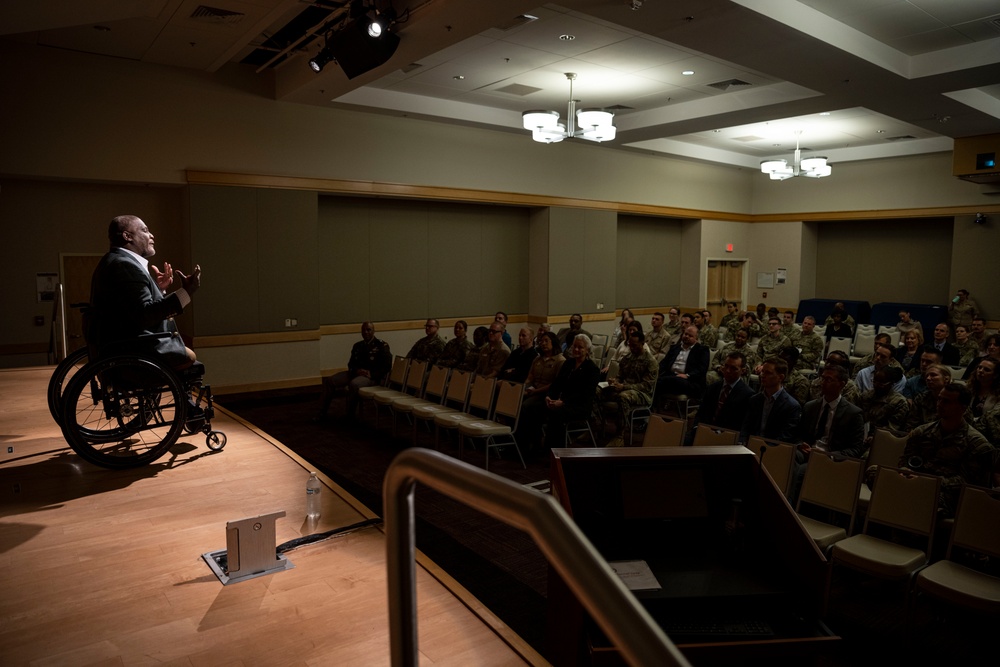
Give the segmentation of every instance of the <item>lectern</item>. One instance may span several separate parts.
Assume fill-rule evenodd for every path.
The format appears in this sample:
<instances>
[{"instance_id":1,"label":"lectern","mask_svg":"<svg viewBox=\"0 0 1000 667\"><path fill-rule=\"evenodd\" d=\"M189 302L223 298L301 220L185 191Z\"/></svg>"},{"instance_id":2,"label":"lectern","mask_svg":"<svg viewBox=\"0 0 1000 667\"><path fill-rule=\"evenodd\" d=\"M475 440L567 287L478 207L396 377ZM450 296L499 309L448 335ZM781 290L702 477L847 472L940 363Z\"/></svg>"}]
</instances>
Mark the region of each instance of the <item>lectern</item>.
<instances>
[{"instance_id":1,"label":"lectern","mask_svg":"<svg viewBox=\"0 0 1000 667\"><path fill-rule=\"evenodd\" d=\"M551 491L603 556L637 582L633 593L695 666L753 664L794 658L799 663L828 650L837 639L822 622L830 566L797 519L787 500L763 471L754 453L740 445L700 448L553 449ZM624 665L618 651L602 634L552 568L549 574L549 660L556 665Z\"/></svg>"}]
</instances>

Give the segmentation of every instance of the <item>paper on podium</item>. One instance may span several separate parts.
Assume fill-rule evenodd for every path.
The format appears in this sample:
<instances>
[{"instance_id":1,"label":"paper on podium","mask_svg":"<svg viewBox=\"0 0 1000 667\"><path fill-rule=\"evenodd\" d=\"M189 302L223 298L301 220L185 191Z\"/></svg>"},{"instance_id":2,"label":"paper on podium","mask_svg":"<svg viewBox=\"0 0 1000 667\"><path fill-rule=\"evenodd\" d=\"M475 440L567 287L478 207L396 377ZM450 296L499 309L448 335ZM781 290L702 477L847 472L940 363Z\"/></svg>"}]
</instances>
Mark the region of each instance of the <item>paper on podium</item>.
<instances>
[{"instance_id":1,"label":"paper on podium","mask_svg":"<svg viewBox=\"0 0 1000 667\"><path fill-rule=\"evenodd\" d=\"M630 590L660 590L661 586L644 560L630 560L626 561L613 561L608 563L614 571Z\"/></svg>"}]
</instances>

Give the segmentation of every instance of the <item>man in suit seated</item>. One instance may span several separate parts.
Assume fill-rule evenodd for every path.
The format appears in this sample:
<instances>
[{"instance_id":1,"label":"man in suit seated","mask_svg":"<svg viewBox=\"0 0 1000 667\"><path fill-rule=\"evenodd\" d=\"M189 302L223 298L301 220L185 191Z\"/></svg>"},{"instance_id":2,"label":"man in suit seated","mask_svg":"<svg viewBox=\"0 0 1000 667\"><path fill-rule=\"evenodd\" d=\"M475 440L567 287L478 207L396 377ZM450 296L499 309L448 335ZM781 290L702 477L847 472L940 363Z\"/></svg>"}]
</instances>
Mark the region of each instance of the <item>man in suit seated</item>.
<instances>
[{"instance_id":1,"label":"man in suit seated","mask_svg":"<svg viewBox=\"0 0 1000 667\"><path fill-rule=\"evenodd\" d=\"M684 394L699 399L704 392L711 351L704 345L698 342L699 331L696 326L690 325L682 333L680 342L670 348L664 358L659 364L656 392L659 396Z\"/></svg>"},{"instance_id":2,"label":"man in suit seated","mask_svg":"<svg viewBox=\"0 0 1000 667\"><path fill-rule=\"evenodd\" d=\"M934 327L932 340L926 345L939 351L942 356L942 363L948 366L954 366L959 365L961 354L958 348L954 345L948 342L951 333L951 329L949 323L941 322Z\"/></svg>"},{"instance_id":3,"label":"man in suit seated","mask_svg":"<svg viewBox=\"0 0 1000 667\"><path fill-rule=\"evenodd\" d=\"M726 357L720 369L722 380L708 386L694 420L694 428L688 433L687 444L693 443L694 433L699 424L703 424L737 431L741 430L749 405L750 399L754 393L742 378L747 361L743 353L738 351L731 351Z\"/></svg>"},{"instance_id":4,"label":"man in suit seated","mask_svg":"<svg viewBox=\"0 0 1000 667\"><path fill-rule=\"evenodd\" d=\"M744 444L750 436L759 436L767 440L776 440L786 442L793 442L798 430L802 409L798 401L784 389L783 382L789 372L788 363L776 356L768 359L762 364L760 374L761 391L750 399L740 438Z\"/></svg>"},{"instance_id":5,"label":"man in suit seated","mask_svg":"<svg viewBox=\"0 0 1000 667\"><path fill-rule=\"evenodd\" d=\"M569 319L569 326L561 328L557 334L561 347L561 351L569 351L576 336L580 334L585 334L588 338L592 338L591 334L582 328L583 319L582 315L578 313L573 313Z\"/></svg>"},{"instance_id":6,"label":"man in suit seated","mask_svg":"<svg viewBox=\"0 0 1000 667\"><path fill-rule=\"evenodd\" d=\"M153 354L175 369L182 370L191 366L196 360L195 353L184 344L173 320L191 301L191 297L200 285L201 268L197 264L190 275L186 275L165 262L163 272L147 261L155 255L155 237L139 217L132 215L114 217L108 228L110 248L96 267L92 279L90 309L87 315L84 328L88 342L100 355L128 352ZM166 293L177 276L181 286L172 292Z\"/></svg>"},{"instance_id":7,"label":"man in suit seated","mask_svg":"<svg viewBox=\"0 0 1000 667\"><path fill-rule=\"evenodd\" d=\"M813 448L821 451L834 452L850 457L860 458L864 451L864 417L861 409L844 398L842 392L849 378L847 369L839 365L825 366L821 374L821 397L810 401L804 407L800 425L798 450L796 454L797 468L790 495L791 500L796 499L805 473L809 454Z\"/></svg>"}]
</instances>

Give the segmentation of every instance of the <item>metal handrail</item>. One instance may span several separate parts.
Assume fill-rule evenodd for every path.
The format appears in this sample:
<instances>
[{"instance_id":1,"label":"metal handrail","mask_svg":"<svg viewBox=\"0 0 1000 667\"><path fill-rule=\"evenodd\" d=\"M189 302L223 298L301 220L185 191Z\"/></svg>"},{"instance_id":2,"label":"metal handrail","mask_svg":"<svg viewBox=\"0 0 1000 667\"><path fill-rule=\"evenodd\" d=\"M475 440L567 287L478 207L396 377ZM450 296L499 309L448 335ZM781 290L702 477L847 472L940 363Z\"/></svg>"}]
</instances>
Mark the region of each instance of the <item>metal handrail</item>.
<instances>
[{"instance_id":1,"label":"metal handrail","mask_svg":"<svg viewBox=\"0 0 1000 667\"><path fill-rule=\"evenodd\" d=\"M51 351L55 354L55 362L58 363L65 359L68 354L68 345L66 319L66 310L64 285L60 283L56 285L55 299L53 306L52 321L54 330L52 333L53 340L50 346Z\"/></svg>"},{"instance_id":2,"label":"metal handrail","mask_svg":"<svg viewBox=\"0 0 1000 667\"><path fill-rule=\"evenodd\" d=\"M384 515L387 543L387 567L391 660L395 667L418 665L416 601L414 495L418 481L492 517L528 533L594 619L631 665L657 667L689 664L673 643L628 590L586 537L552 497L431 450L413 447L399 454L387 470L384 482Z\"/></svg>"}]
</instances>

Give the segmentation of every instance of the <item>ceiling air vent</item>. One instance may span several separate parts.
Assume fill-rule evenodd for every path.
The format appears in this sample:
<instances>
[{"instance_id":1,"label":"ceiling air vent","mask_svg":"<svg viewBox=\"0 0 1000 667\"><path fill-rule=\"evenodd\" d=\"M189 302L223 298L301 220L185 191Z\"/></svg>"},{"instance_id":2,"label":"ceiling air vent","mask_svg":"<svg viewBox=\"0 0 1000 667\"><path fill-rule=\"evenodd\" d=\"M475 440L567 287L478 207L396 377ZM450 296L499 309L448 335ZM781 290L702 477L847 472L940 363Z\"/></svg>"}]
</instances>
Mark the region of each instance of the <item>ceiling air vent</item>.
<instances>
[{"instance_id":1,"label":"ceiling air vent","mask_svg":"<svg viewBox=\"0 0 1000 667\"><path fill-rule=\"evenodd\" d=\"M496 89L497 92L520 96L525 96L540 91L541 88L520 84L512 84Z\"/></svg>"},{"instance_id":2,"label":"ceiling air vent","mask_svg":"<svg viewBox=\"0 0 1000 667\"><path fill-rule=\"evenodd\" d=\"M503 31L507 31L534 21L538 20L538 17L528 14L521 14L501 24L496 26L496 29Z\"/></svg>"},{"instance_id":3,"label":"ceiling air vent","mask_svg":"<svg viewBox=\"0 0 1000 667\"><path fill-rule=\"evenodd\" d=\"M409 73L414 71L424 66L420 63L413 62L401 68L402 73Z\"/></svg>"},{"instance_id":4,"label":"ceiling air vent","mask_svg":"<svg viewBox=\"0 0 1000 667\"><path fill-rule=\"evenodd\" d=\"M726 92L738 89L752 86L752 84L738 79L732 79L708 84L706 84L710 87Z\"/></svg>"},{"instance_id":5,"label":"ceiling air vent","mask_svg":"<svg viewBox=\"0 0 1000 667\"><path fill-rule=\"evenodd\" d=\"M237 12L224 9L200 5L192 13L190 18L198 22L230 26L238 25L246 16L244 13Z\"/></svg>"},{"instance_id":6,"label":"ceiling air vent","mask_svg":"<svg viewBox=\"0 0 1000 667\"><path fill-rule=\"evenodd\" d=\"M904 140L912 140L917 138L912 135L898 135L900 136L889 137L884 140L894 142Z\"/></svg>"}]
</instances>

